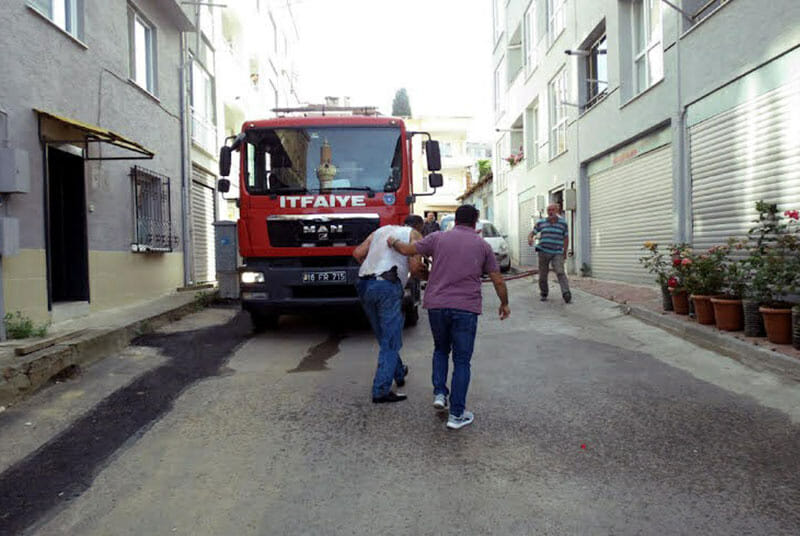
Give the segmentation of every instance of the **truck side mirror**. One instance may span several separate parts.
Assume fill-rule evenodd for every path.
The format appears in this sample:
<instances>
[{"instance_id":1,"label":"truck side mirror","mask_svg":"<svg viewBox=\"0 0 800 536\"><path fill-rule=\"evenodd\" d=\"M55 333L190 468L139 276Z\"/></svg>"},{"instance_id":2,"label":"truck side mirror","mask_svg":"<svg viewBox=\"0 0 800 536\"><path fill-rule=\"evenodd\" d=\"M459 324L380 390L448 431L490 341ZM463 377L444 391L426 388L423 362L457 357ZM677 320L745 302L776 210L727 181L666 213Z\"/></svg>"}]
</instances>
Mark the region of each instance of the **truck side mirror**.
<instances>
[{"instance_id":1,"label":"truck side mirror","mask_svg":"<svg viewBox=\"0 0 800 536\"><path fill-rule=\"evenodd\" d=\"M230 180L223 178L218 181L218 185L217 188L220 193L228 193L230 190Z\"/></svg>"},{"instance_id":2,"label":"truck side mirror","mask_svg":"<svg viewBox=\"0 0 800 536\"><path fill-rule=\"evenodd\" d=\"M429 140L424 142L427 159L427 167L428 171L432 172L441 170L441 159L439 146L439 142L434 140Z\"/></svg>"},{"instance_id":3,"label":"truck side mirror","mask_svg":"<svg viewBox=\"0 0 800 536\"><path fill-rule=\"evenodd\" d=\"M443 178L442 174L438 173L429 173L429 184L431 188L438 188L443 186Z\"/></svg>"},{"instance_id":4,"label":"truck side mirror","mask_svg":"<svg viewBox=\"0 0 800 536\"><path fill-rule=\"evenodd\" d=\"M219 175L225 177L229 176L231 167L231 154L232 150L229 146L224 146L220 149L219 164Z\"/></svg>"}]
</instances>

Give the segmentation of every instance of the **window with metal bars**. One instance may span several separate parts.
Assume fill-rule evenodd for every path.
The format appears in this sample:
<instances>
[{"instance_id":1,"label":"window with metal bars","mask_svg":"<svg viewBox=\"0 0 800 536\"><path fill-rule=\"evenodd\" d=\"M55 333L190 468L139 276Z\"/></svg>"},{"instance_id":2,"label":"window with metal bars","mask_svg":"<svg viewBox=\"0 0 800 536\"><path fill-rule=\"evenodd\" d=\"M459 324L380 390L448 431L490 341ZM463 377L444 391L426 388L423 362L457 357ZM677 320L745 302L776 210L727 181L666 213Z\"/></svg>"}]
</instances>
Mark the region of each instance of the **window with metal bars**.
<instances>
[{"instance_id":1,"label":"window with metal bars","mask_svg":"<svg viewBox=\"0 0 800 536\"><path fill-rule=\"evenodd\" d=\"M135 235L132 250L136 252L171 252L177 244L177 236L173 235L171 216L171 194L169 177L157 173L135 165L131 170L132 187L134 196L134 207Z\"/></svg>"}]
</instances>

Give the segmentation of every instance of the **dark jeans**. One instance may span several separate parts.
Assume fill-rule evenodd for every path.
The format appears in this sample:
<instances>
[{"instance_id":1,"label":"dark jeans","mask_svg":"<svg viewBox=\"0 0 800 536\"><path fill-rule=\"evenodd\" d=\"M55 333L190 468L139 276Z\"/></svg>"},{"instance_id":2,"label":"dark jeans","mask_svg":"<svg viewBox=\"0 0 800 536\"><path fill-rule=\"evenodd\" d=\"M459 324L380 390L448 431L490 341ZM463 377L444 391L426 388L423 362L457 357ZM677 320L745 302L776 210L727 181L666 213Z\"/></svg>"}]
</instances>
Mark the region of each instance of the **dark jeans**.
<instances>
[{"instance_id":1,"label":"dark jeans","mask_svg":"<svg viewBox=\"0 0 800 536\"><path fill-rule=\"evenodd\" d=\"M393 380L402 380L404 376L404 366L399 354L402 344L402 331L404 323L404 317L402 309L403 289L400 283L376 279L372 280L358 280L357 289L364 310L369 320L380 346L377 368L373 383L372 395L377 398L384 396L390 392Z\"/></svg>"},{"instance_id":2,"label":"dark jeans","mask_svg":"<svg viewBox=\"0 0 800 536\"><path fill-rule=\"evenodd\" d=\"M470 361L473 353L478 317L477 313L456 309L445 309L429 309L428 314L435 347L433 355L432 374L432 380L434 388L434 395L442 394L446 395L450 394L450 414L460 417L465 409L466 397L470 380ZM450 352L452 352L454 366L451 382L451 391L449 392L446 385Z\"/></svg>"}]
</instances>

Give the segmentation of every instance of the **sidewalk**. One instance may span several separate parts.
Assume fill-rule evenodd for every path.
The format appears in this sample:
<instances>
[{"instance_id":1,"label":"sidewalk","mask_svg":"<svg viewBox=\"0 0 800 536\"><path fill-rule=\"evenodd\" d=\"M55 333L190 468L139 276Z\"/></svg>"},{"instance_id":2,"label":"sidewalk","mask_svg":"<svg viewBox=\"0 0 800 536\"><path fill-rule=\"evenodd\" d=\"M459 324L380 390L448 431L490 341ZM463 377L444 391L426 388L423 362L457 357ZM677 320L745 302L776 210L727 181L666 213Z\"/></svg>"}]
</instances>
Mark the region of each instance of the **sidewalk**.
<instances>
[{"instance_id":1,"label":"sidewalk","mask_svg":"<svg viewBox=\"0 0 800 536\"><path fill-rule=\"evenodd\" d=\"M152 300L129 306L93 313L87 316L51 325L45 338L12 340L0 342L0 406L7 406L34 392L60 373L84 366L125 348L133 338L180 318L204 306L202 296L209 289L178 292Z\"/></svg>"},{"instance_id":2,"label":"sidewalk","mask_svg":"<svg viewBox=\"0 0 800 536\"><path fill-rule=\"evenodd\" d=\"M743 332L728 332L719 330L714 326L701 325L687 316L662 311L660 290L654 286L639 285L571 275L570 280L571 287L620 304L624 313L629 314L647 323L666 330L686 339L698 345L718 352L759 370L769 370L800 381L800 350L796 350L790 345L780 345L771 343L765 338L755 338L745 337ZM515 266L520 271L537 271L535 267L527 266ZM559 285L553 274L549 286Z\"/></svg>"}]
</instances>

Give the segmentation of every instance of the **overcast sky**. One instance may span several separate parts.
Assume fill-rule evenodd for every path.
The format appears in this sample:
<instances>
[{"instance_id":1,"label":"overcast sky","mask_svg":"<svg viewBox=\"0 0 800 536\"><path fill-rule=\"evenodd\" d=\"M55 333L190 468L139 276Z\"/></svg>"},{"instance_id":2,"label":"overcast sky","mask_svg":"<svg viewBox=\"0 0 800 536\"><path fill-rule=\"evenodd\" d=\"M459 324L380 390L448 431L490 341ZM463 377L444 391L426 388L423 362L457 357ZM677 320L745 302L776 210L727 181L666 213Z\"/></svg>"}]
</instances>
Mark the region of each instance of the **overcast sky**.
<instances>
[{"instance_id":1,"label":"overcast sky","mask_svg":"<svg viewBox=\"0 0 800 536\"><path fill-rule=\"evenodd\" d=\"M408 90L413 115L455 115L476 117L472 135L488 142L491 138L491 93L492 89L491 0L292 0L292 6L300 36L299 49L296 55L300 79L300 98L308 102L321 103L325 95L350 96L352 105L374 105L389 115L395 91L403 86Z\"/></svg>"}]
</instances>

